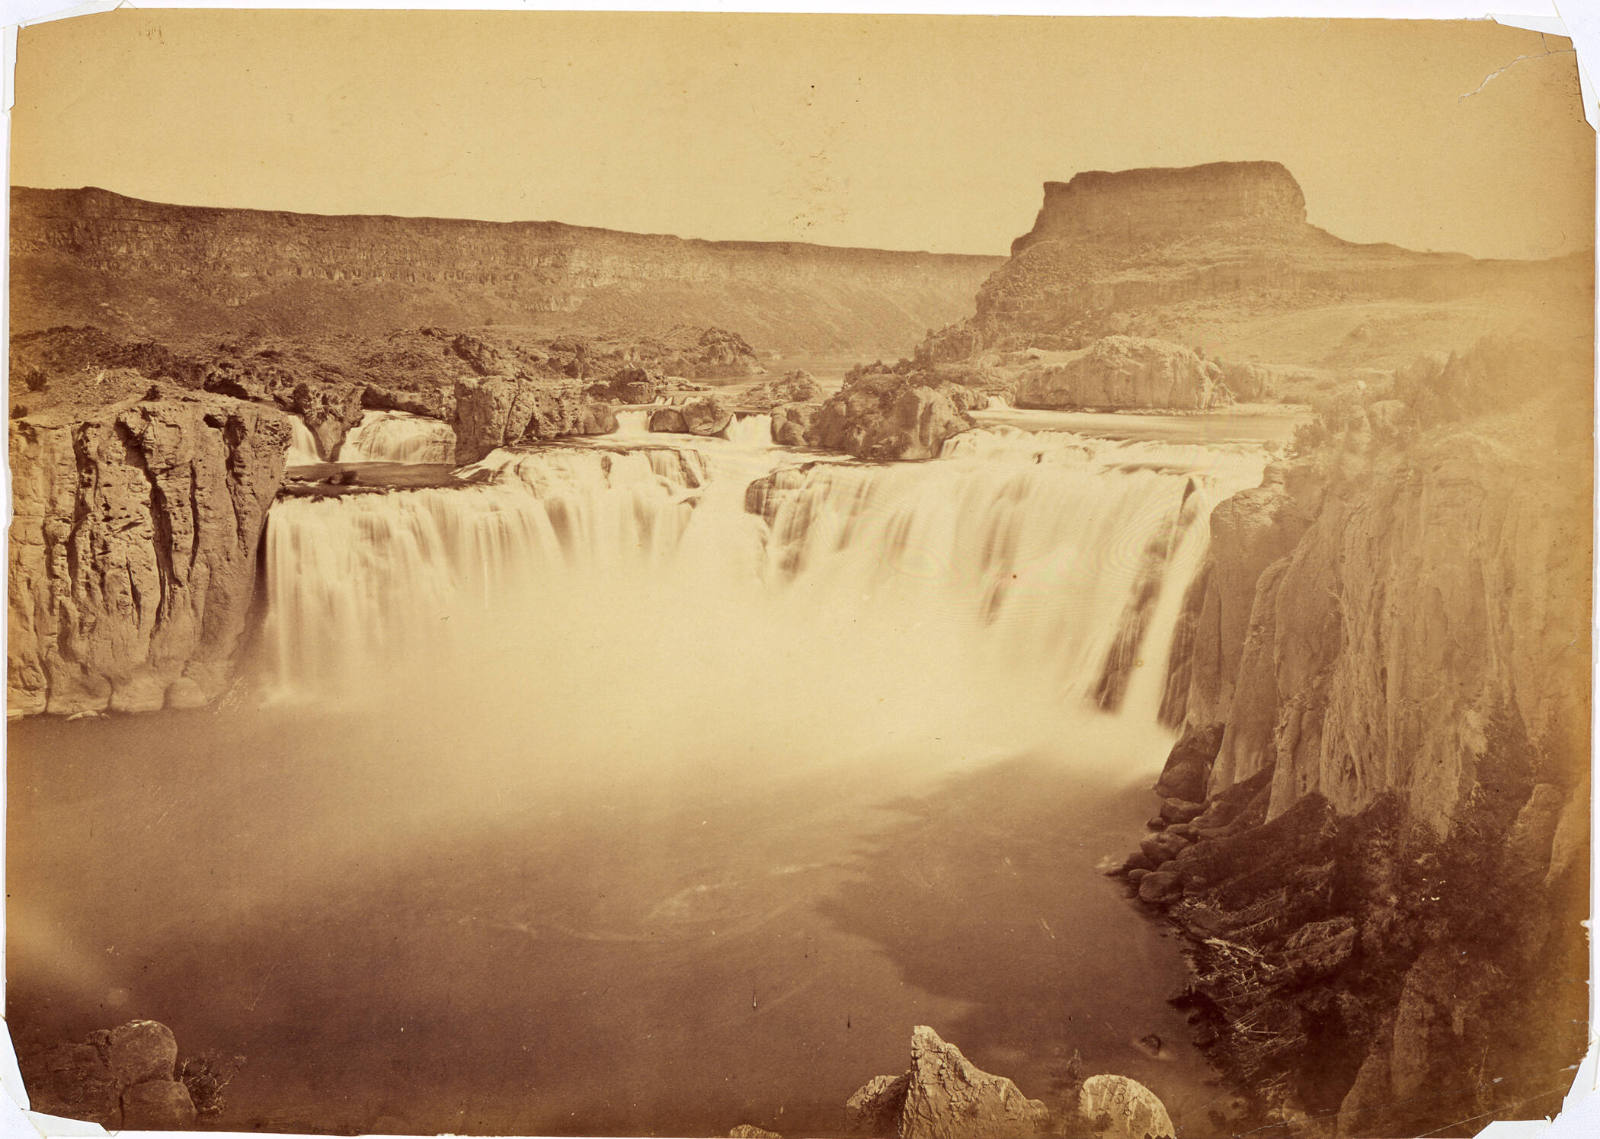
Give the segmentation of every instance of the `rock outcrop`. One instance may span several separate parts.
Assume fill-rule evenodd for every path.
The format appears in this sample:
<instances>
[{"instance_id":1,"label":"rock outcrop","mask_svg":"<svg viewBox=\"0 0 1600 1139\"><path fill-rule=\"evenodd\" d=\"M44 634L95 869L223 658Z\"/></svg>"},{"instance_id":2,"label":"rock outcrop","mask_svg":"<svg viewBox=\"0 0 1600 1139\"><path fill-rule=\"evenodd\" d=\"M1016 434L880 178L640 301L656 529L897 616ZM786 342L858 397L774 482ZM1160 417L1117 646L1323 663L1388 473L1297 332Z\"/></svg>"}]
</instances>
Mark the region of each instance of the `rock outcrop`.
<instances>
[{"instance_id":1,"label":"rock outcrop","mask_svg":"<svg viewBox=\"0 0 1600 1139\"><path fill-rule=\"evenodd\" d=\"M91 1034L83 1043L61 1045L18 1058L31 1111L96 1123L109 1130L170 1130L192 1127L198 1115L188 1088L178 1077L178 1047L170 1029L156 1021L140 1020Z\"/></svg>"},{"instance_id":2,"label":"rock outcrop","mask_svg":"<svg viewBox=\"0 0 1600 1139\"><path fill-rule=\"evenodd\" d=\"M154 397L118 403L80 417L59 409L11 422L14 517L10 533L8 713L122 711L198 706L218 695L228 683L254 598L257 548L271 503L281 481L291 428L278 411L229 398L158 390Z\"/></svg>"},{"instance_id":3,"label":"rock outcrop","mask_svg":"<svg viewBox=\"0 0 1600 1139\"><path fill-rule=\"evenodd\" d=\"M1269 395L1282 369L1250 370L1263 345L1271 346L1273 365L1393 368L1429 346L1449 346L1487 331L1486 318L1510 331L1531 321L1548 328L1585 317L1592 307L1591 259L1581 254L1545 262L1478 261L1465 256L1345 242L1307 223L1304 194L1288 170L1276 162L1225 162L1185 168L1085 172L1044 186L1044 202L1033 228L1013 242L1011 258L982 284L973 315L926 337L917 355L931 362L965 360L992 349L1079 349L1108 334L1126 333L1203 345L1237 364L1234 393L1244 400Z\"/></svg>"},{"instance_id":4,"label":"rock outcrop","mask_svg":"<svg viewBox=\"0 0 1600 1139\"><path fill-rule=\"evenodd\" d=\"M1165 341L1125 336L1105 337L1064 363L1034 365L1021 372L1014 398L1017 407L1060 409L1145 409L1206 410L1231 402L1231 395L1221 381L1222 371L1217 364L1200 359L1191 349Z\"/></svg>"},{"instance_id":5,"label":"rock outcrop","mask_svg":"<svg viewBox=\"0 0 1600 1139\"><path fill-rule=\"evenodd\" d=\"M607 405L591 402L576 382L547 381L520 375L494 375L459 379L455 387L456 464L463 465L477 461L497 447L575 435L607 434L617 429L615 414Z\"/></svg>"},{"instance_id":6,"label":"rock outcrop","mask_svg":"<svg viewBox=\"0 0 1600 1139\"><path fill-rule=\"evenodd\" d=\"M916 378L888 373L869 373L846 381L841 391L822 404L812 420L806 438L811 445L841 451L868 460L913 460L937 458L946 440L973 426L973 421L942 386L918 383Z\"/></svg>"},{"instance_id":7,"label":"rock outcrop","mask_svg":"<svg viewBox=\"0 0 1600 1139\"><path fill-rule=\"evenodd\" d=\"M1338 1118L1340 1135L1426 1133L1463 1118L1493 1117L1551 1096L1548 1077L1583 1052L1583 986L1561 980L1585 973L1586 857L1573 857L1589 803L1590 446L1587 429L1588 353L1492 342L1414 373L1395 398L1345 402L1323 415L1320 445L1216 510L1206 585L1187 599L1195 623L1184 732L1157 786L1162 795L1205 798L1202 812L1162 809L1157 830L1119 868L1142 901L1163 910L1190 935L1195 978L1188 999L1204 1026L1202 1043L1242 1091L1269 1095L1268 1111Z\"/></svg>"},{"instance_id":8,"label":"rock outcrop","mask_svg":"<svg viewBox=\"0 0 1600 1139\"><path fill-rule=\"evenodd\" d=\"M765 348L824 351L902 351L925 333L968 313L976 289L1002 258L846 249L795 243L712 242L537 222L508 223L371 216L334 217L254 210L201 208L147 202L96 189L12 189L12 328L27 331L65 324L117 322L114 331L157 336L254 332L385 335L400 327L512 324L565 332L626 328L638 333L665 334L680 325L732 329ZM754 374L738 343L714 338L691 353L707 371L669 369L679 375ZM138 307L124 304L131 288L142 297Z\"/></svg>"},{"instance_id":9,"label":"rock outcrop","mask_svg":"<svg viewBox=\"0 0 1600 1139\"><path fill-rule=\"evenodd\" d=\"M1026 1098L1009 1079L981 1071L971 1064L954 1045L944 1042L932 1028L918 1025L913 1031L910 1068L903 1076L878 1076L852 1096L846 1109L847 1134L877 1136L896 1136L900 1139L1005 1139L1046 1134L1051 1116L1043 1102Z\"/></svg>"}]
</instances>

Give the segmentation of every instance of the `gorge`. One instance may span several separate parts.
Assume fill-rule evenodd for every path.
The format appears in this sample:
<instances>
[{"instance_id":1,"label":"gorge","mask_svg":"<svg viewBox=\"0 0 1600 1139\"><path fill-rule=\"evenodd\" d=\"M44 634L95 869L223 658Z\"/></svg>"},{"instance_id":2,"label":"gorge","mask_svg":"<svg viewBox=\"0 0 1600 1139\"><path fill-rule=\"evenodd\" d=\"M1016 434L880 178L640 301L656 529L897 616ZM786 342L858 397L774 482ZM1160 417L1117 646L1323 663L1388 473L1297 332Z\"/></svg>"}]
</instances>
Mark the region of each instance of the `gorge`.
<instances>
[{"instance_id":1,"label":"gorge","mask_svg":"<svg viewBox=\"0 0 1600 1139\"><path fill-rule=\"evenodd\" d=\"M81 1037L115 1009L159 1019L196 1047L249 1053L223 1123L270 1129L710 1134L745 1119L784 1133L839 1133L844 1102L874 1072L900 1072L909 1030L930 1023L1072 1128L1084 1078L1140 1080L1183 1134L1360 1135L1552 1107L1585 1042L1581 914L1587 896L1591 383L1587 262L1499 263L1344 243L1306 225L1304 195L1277 163L1223 163L1181 170L1088 173L1046 186L1043 210L1008 260L698 243L560 228L180 210L94 192L14 191L11 606L11 1019L20 1049ZM898 363L804 372L795 345L877 353L880 331L912 352ZM88 803L97 835L51 840ZM1521 932L1487 938L1483 913Z\"/></svg>"}]
</instances>

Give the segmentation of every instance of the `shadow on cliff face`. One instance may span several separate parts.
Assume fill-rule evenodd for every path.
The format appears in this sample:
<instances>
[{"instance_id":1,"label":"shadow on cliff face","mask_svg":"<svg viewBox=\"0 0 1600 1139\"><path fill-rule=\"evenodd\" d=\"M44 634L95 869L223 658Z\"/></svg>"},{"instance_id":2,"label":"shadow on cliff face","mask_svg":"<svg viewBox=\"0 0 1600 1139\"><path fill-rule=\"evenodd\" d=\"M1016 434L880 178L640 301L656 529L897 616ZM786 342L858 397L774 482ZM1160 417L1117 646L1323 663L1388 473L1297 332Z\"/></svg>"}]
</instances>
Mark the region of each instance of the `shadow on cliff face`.
<instances>
[{"instance_id":1,"label":"shadow on cliff face","mask_svg":"<svg viewBox=\"0 0 1600 1139\"><path fill-rule=\"evenodd\" d=\"M841 930L872 940L885 952L906 983L964 1003L964 1014L935 1028L981 1067L1011 1077L1027 1095L1056 1104L1072 1054L1081 1054L1084 1072L1125 1074L1149 1086L1165 1102L1179 1126L1204 1124L1209 1106L1222 1095L1192 1044L1183 1017L1164 1002L1184 985L1185 969L1168 931L1136 914L1124 894L1096 872L1093 864L1148 812L1148 793L1141 783L1110 791L1103 774L1090 775L1058 759L1030 755L951 779L933 794L894 803L906 817L865 844L847 881L817 908Z\"/></svg>"}]
</instances>

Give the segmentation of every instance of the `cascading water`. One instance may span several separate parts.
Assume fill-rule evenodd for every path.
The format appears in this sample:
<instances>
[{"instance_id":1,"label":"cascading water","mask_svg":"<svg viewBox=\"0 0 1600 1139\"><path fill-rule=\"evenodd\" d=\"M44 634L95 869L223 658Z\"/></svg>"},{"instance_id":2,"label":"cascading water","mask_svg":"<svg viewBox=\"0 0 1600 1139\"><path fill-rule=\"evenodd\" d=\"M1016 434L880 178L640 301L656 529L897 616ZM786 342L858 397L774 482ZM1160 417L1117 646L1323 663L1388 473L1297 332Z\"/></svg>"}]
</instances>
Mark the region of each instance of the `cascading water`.
<instances>
[{"instance_id":1,"label":"cascading water","mask_svg":"<svg viewBox=\"0 0 1600 1139\"><path fill-rule=\"evenodd\" d=\"M777 468L787 455L768 446L770 418L749 415L723 439L689 441L657 435L629 448L578 445L493 453L471 471L489 484L391 495L280 502L269 523L269 636L279 692L350 693L425 676L435 698L450 686L571 709L617 687L631 696L611 709L609 730L644 739L649 724L690 700L705 708L729 748L759 752L751 708L764 701L803 705L840 747L868 748L887 738L911 745L920 731L977 748L986 731L1022 747L1021 732L1098 705L1132 724L1154 728L1182 597L1203 559L1211 503L1259 479L1264 459L1259 449L1126 443L1002 428L958 435L937 462L872 466L835 461Z\"/></svg>"},{"instance_id":2,"label":"cascading water","mask_svg":"<svg viewBox=\"0 0 1600 1139\"><path fill-rule=\"evenodd\" d=\"M317 439L303 420L298 415L290 416L292 432L290 447L286 457L286 465L290 467L315 464L324 462Z\"/></svg>"},{"instance_id":3,"label":"cascading water","mask_svg":"<svg viewBox=\"0 0 1600 1139\"><path fill-rule=\"evenodd\" d=\"M724 431L724 436L731 442L739 446L769 448L774 445L772 430L772 417L768 414L752 414L735 417Z\"/></svg>"},{"instance_id":4,"label":"cascading water","mask_svg":"<svg viewBox=\"0 0 1600 1139\"><path fill-rule=\"evenodd\" d=\"M387 462L413 464L448 464L454 462L455 436L453 428L440 420L396 411L365 411L360 423L349 432L339 449L338 458L340 462Z\"/></svg>"}]
</instances>

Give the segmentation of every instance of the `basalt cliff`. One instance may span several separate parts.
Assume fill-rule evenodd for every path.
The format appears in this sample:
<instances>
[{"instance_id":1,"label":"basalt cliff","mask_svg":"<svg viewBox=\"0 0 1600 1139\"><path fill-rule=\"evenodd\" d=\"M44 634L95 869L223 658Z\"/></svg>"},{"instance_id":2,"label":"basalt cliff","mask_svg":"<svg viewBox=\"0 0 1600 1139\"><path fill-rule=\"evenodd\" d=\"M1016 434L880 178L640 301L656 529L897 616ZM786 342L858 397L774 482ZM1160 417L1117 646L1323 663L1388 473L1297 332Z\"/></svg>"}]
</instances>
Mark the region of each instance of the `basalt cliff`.
<instances>
[{"instance_id":1,"label":"basalt cliff","mask_svg":"<svg viewBox=\"0 0 1600 1139\"><path fill-rule=\"evenodd\" d=\"M1448 358L1424 357L1383 387L1330 404L1263 484L1216 507L1209 564L1190 596L1166 712L1183 727L1157 788L1163 804L1138 852L1113 869L1189 935L1195 980L1185 998L1214 1061L1255 1100L1254 1126L1300 1135L1451 1134L1481 1118L1525 1118L1558 1109L1587 1040L1584 919L1588 895L1592 357L1581 337L1572 345L1490 340Z\"/></svg>"},{"instance_id":2,"label":"basalt cliff","mask_svg":"<svg viewBox=\"0 0 1600 1139\"><path fill-rule=\"evenodd\" d=\"M538 222L499 223L447 219L319 215L159 204L96 189L56 190L13 188L11 196L12 329L23 333L60 325L92 324L112 332L159 336L351 333L379 335L407 327L508 325L548 331L657 335L679 325L728 327L763 350L878 353L902 351L927 332L969 312L976 289L1001 258L826 247L800 243L714 242Z\"/></svg>"},{"instance_id":3,"label":"basalt cliff","mask_svg":"<svg viewBox=\"0 0 1600 1139\"><path fill-rule=\"evenodd\" d=\"M1416 252L1391 245L1350 243L1308 223L1305 196L1289 171L1275 162L1222 162L1193 167L1084 172L1044 187L1044 201L1032 229L1013 242L1010 259L982 284L974 313L926 339L919 353L931 361L951 361L1019 349L1076 350L1112 333L1167 339L1232 360L1328 368L1397 367L1423 351L1448 350L1487 332L1536 331L1583 320L1590 286L1589 257L1580 255L1543 262L1481 260L1458 254Z\"/></svg>"}]
</instances>

